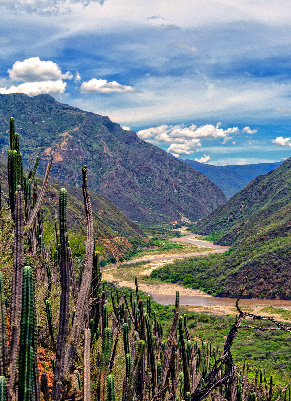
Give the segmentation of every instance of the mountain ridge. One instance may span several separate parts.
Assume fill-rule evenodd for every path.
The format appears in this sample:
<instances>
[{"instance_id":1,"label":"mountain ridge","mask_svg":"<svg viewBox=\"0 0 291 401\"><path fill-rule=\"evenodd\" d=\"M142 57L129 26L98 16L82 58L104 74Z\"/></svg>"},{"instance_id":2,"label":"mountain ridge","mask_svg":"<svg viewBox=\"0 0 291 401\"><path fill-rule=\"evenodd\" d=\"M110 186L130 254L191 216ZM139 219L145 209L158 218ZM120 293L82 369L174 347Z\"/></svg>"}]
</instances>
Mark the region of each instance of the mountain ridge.
<instances>
[{"instance_id":1,"label":"mountain ridge","mask_svg":"<svg viewBox=\"0 0 291 401\"><path fill-rule=\"evenodd\" d=\"M205 290L213 295L237 297L241 288L245 287L244 296L253 297L291 299L291 262L291 158L289 158L276 169L265 174L257 177L243 189L231 198L226 204L219 207L207 217L191 226L192 232L205 235L210 239L218 244L231 246L230 250L222 255L214 255L203 258L194 258L186 263L182 261L163 268L153 274L153 276L163 278L167 281L176 282Z\"/></svg>"},{"instance_id":2,"label":"mountain ridge","mask_svg":"<svg viewBox=\"0 0 291 401\"><path fill-rule=\"evenodd\" d=\"M192 167L200 172L205 175L221 188L225 195L227 199L229 199L242 189L248 185L251 181L259 175L265 174L270 171L280 166L282 162L267 163L263 163L243 165L231 165L219 166L197 162L198 161L187 159L182 159L186 162Z\"/></svg>"},{"instance_id":3,"label":"mountain ridge","mask_svg":"<svg viewBox=\"0 0 291 401\"><path fill-rule=\"evenodd\" d=\"M41 95L30 98L22 94L12 94L8 95L0 95L0 149L4 155L8 147L7 122L12 113L15 119L16 129L19 133L22 146L24 165L31 165L36 155L40 156L39 172L43 173L48 159L54 158L51 177L71 186L80 186L81 182L78 172L80 165L86 164L92 190L110 197L113 201L130 219L150 222L179 220L183 217L194 220L204 217L226 200L224 194L212 181L183 162L174 158L161 149L140 139L134 131L123 131L119 124L113 122L108 118L57 102L49 95Z\"/></svg>"}]
</instances>

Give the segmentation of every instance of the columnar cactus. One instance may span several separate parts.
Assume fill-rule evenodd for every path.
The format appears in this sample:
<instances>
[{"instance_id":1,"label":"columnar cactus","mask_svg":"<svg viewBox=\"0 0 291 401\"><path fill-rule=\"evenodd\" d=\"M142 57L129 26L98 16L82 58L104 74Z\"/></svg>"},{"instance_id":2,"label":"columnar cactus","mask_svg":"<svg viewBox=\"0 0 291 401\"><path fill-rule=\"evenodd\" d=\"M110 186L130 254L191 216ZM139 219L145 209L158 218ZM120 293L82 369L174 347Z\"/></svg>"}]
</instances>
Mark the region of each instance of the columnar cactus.
<instances>
[{"instance_id":1,"label":"columnar cactus","mask_svg":"<svg viewBox=\"0 0 291 401\"><path fill-rule=\"evenodd\" d=\"M92 399L91 389L90 368L90 352L91 336L91 332L89 328L86 328L84 332L84 347L83 368L83 401L91 401Z\"/></svg>"},{"instance_id":2,"label":"columnar cactus","mask_svg":"<svg viewBox=\"0 0 291 401\"><path fill-rule=\"evenodd\" d=\"M6 401L6 378L4 376L0 376L0 401Z\"/></svg>"},{"instance_id":3,"label":"columnar cactus","mask_svg":"<svg viewBox=\"0 0 291 401\"><path fill-rule=\"evenodd\" d=\"M14 237L13 266L12 289L11 301L10 324L10 335L9 366L9 379L10 377L9 388L13 393L16 380L16 365L18 349L20 322L22 299L22 282L23 276L24 254L24 224L23 201L23 195L19 186L16 196L15 214L14 217L15 220ZM12 392L9 396L12 397Z\"/></svg>"},{"instance_id":4,"label":"columnar cactus","mask_svg":"<svg viewBox=\"0 0 291 401\"><path fill-rule=\"evenodd\" d=\"M53 347L54 349L55 347L54 332L53 328L52 319L52 313L51 304L49 300L47 300L45 301L46 309L47 320L48 322L49 332L51 339Z\"/></svg>"},{"instance_id":5,"label":"columnar cactus","mask_svg":"<svg viewBox=\"0 0 291 401\"><path fill-rule=\"evenodd\" d=\"M61 188L59 202L59 241L60 239L59 254L60 275L61 283L61 294L59 320L59 328L56 346L56 363L54 379L53 396L57 400L62 387L62 380L64 368L65 350L67 334L68 334L69 312L69 277L68 254L68 244L67 235L66 218L67 196L67 192L65 188Z\"/></svg>"},{"instance_id":6,"label":"columnar cactus","mask_svg":"<svg viewBox=\"0 0 291 401\"><path fill-rule=\"evenodd\" d=\"M108 375L107 380L107 392L108 396L107 397L108 401L115 401L114 383L114 379L112 375Z\"/></svg>"},{"instance_id":7,"label":"columnar cactus","mask_svg":"<svg viewBox=\"0 0 291 401\"><path fill-rule=\"evenodd\" d=\"M4 292L3 285L3 280L1 272L0 274L0 376L6 376L7 374L7 364L8 360L7 359L8 355L7 342L7 337L6 316L6 309Z\"/></svg>"},{"instance_id":8,"label":"columnar cactus","mask_svg":"<svg viewBox=\"0 0 291 401\"><path fill-rule=\"evenodd\" d=\"M36 352L37 348L36 339L36 314L35 310L34 287L33 273L30 266L25 266L23 270L23 280L22 303L20 341L19 368L19 383L18 396L20 400L27 401L32 401L38 391L38 390L34 388L36 369Z\"/></svg>"}]
</instances>

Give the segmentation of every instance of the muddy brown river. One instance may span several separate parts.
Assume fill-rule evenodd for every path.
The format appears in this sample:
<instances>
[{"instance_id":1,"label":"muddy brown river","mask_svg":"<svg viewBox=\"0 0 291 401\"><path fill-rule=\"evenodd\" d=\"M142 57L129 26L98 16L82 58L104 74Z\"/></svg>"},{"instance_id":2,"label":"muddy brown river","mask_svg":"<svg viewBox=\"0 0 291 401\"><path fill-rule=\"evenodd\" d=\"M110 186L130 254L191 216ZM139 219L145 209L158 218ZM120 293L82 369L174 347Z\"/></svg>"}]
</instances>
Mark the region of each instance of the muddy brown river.
<instances>
[{"instance_id":1,"label":"muddy brown river","mask_svg":"<svg viewBox=\"0 0 291 401\"><path fill-rule=\"evenodd\" d=\"M113 265L107 266L101 269L104 272L112 270L121 265L130 265L144 261L148 263L154 263L158 261L165 261L188 257L213 253L222 253L228 250L230 247L217 245L210 242L199 239L192 234L179 238L174 238L171 240L177 242L190 243L202 247L208 248L208 250L204 252L189 254L154 256L145 257L142 259L136 259L117 265ZM235 298L214 297L196 290L186 289L184 287L180 287L180 305L201 308L205 308L214 311L221 308L227 310L235 307ZM175 291L179 286L172 284L173 289L169 295L169 291L168 287L172 285L168 283L164 286L168 288L163 295L161 288L163 288L163 284L158 285L150 284L145 292L152 296L155 301L163 305L171 305L175 303ZM273 306L278 308L283 307L291 310L291 300L250 299L242 299L240 302L240 306L246 306L254 308L261 307ZM115 285L119 283L118 279L114 281Z\"/></svg>"}]
</instances>

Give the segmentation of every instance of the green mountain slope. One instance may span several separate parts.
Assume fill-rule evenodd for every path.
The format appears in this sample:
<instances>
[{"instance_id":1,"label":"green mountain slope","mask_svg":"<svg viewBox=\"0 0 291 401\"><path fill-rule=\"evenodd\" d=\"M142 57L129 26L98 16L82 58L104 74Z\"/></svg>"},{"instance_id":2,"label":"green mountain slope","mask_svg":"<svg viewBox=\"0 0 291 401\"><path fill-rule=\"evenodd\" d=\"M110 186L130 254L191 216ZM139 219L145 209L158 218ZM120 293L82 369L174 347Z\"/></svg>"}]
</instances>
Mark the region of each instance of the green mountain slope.
<instances>
[{"instance_id":1,"label":"green mountain slope","mask_svg":"<svg viewBox=\"0 0 291 401\"><path fill-rule=\"evenodd\" d=\"M247 296L277 298L291 298L291 217L291 158L283 162L281 166L267 174L258 177L221 207L214 211L211 215L192 226L192 231L209 236L219 244L231 245L230 251L223 255L216 255L198 260L194 258L187 262L178 262L153 274L164 279L182 283L197 288L202 288L217 295L237 296L241 285L245 283Z\"/></svg>"},{"instance_id":2,"label":"green mountain slope","mask_svg":"<svg viewBox=\"0 0 291 401\"><path fill-rule=\"evenodd\" d=\"M81 186L79 167L87 163L91 189L95 192L108 196L130 219L150 222L179 220L184 216L192 220L204 217L225 202L225 197L221 190L205 176L191 168L188 164L173 157L162 150L140 139L133 131L123 131L118 124L111 122L109 118L88 112L57 102L49 95L40 95L32 98L22 94L12 94L8 95L0 95L0 150L4 156L8 146L7 126L10 115L15 118L17 131L20 135L25 166L31 165L36 155L40 156L40 173L44 172L47 161L53 156L52 178L71 186Z\"/></svg>"},{"instance_id":3,"label":"green mountain slope","mask_svg":"<svg viewBox=\"0 0 291 401\"><path fill-rule=\"evenodd\" d=\"M271 163L264 163L245 165L234 165L218 166L207 164L197 162L193 160L185 159L184 161L188 163L192 167L198 171L205 175L217 185L221 188L228 200L238 192L245 187L255 178L259 175L265 174L274 169L280 166L281 162Z\"/></svg>"},{"instance_id":4,"label":"green mountain slope","mask_svg":"<svg viewBox=\"0 0 291 401\"><path fill-rule=\"evenodd\" d=\"M255 179L245 188L232 198L224 205L216 210L206 219L201 220L195 227L200 232L207 234L214 233L219 236L219 243L228 244L242 243L253 240L260 237L267 239L288 235L290 228L291 192L291 159L287 159L280 167L264 175L259 176Z\"/></svg>"},{"instance_id":5,"label":"green mountain slope","mask_svg":"<svg viewBox=\"0 0 291 401\"><path fill-rule=\"evenodd\" d=\"M94 236L104 246L103 259L111 256L117 258L125 256L126 253L131 250L131 239L133 238L138 241L142 241L143 233L141 229L134 223L127 218L114 204L110 199L102 195L91 192L90 193L94 222ZM85 230L86 223L84 210L82 189L66 186L68 193L67 220L69 233L70 237L76 242L81 242L80 247L84 246ZM42 207L44 211L44 217L48 241L54 239L54 223L57 218L55 211L57 208L59 196L59 190L64 185L56 184L49 184L46 191L46 195L42 202ZM7 198L7 168L5 164L0 163L0 178L3 199ZM42 181L40 178L40 186Z\"/></svg>"}]
</instances>

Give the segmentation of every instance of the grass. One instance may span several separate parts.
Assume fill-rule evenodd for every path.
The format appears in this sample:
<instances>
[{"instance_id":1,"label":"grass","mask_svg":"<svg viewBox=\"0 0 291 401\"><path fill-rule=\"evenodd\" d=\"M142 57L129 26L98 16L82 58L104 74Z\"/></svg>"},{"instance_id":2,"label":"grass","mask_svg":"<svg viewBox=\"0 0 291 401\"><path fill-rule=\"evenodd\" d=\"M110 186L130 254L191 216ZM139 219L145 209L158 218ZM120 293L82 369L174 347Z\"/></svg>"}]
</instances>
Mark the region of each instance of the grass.
<instances>
[{"instance_id":1,"label":"grass","mask_svg":"<svg viewBox=\"0 0 291 401\"><path fill-rule=\"evenodd\" d=\"M290 320L291 318L291 311L286 309L273 307L274 306L269 306L262 309L261 312L264 312L273 315L278 315L282 317L283 319Z\"/></svg>"}]
</instances>

